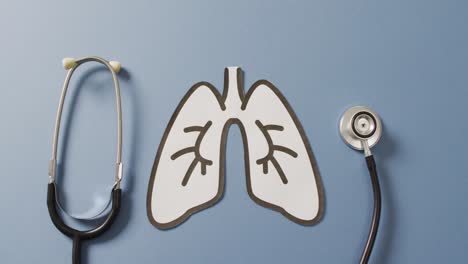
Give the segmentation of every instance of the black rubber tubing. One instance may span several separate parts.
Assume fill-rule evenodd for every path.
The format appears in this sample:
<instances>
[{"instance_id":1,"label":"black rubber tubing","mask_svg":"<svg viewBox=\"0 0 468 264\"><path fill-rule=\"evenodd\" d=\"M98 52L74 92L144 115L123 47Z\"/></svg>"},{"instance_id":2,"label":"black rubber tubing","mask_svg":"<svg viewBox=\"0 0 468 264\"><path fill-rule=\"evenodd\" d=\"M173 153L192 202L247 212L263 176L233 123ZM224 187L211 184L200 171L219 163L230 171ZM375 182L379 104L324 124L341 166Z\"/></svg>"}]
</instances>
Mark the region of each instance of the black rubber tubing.
<instances>
[{"instance_id":1,"label":"black rubber tubing","mask_svg":"<svg viewBox=\"0 0 468 264\"><path fill-rule=\"evenodd\" d=\"M112 194L112 207L111 211L107 217L102 224L93 229L87 230L82 231L74 229L65 224L59 214L56 205L56 188L55 183L49 183L48 185L47 202L48 210L52 221L55 226L60 232L69 237L73 239L73 243L72 264L81 264L81 245L82 241L89 240L93 239L101 235L109 229L115 220L120 210L121 204L121 197L122 193L121 189L113 189Z\"/></svg>"},{"instance_id":2,"label":"black rubber tubing","mask_svg":"<svg viewBox=\"0 0 468 264\"><path fill-rule=\"evenodd\" d=\"M75 264L81 264L81 244L82 242L79 236L75 236L74 238L73 236L73 242L72 259L72 263Z\"/></svg>"},{"instance_id":3,"label":"black rubber tubing","mask_svg":"<svg viewBox=\"0 0 468 264\"><path fill-rule=\"evenodd\" d=\"M370 229L367 241L363 252L361 257L360 264L367 264L371 255L376 238L380 220L381 212L381 193L375 161L373 156L371 155L366 157L366 161L370 176L373 190L374 202L374 206L372 220Z\"/></svg>"}]
</instances>

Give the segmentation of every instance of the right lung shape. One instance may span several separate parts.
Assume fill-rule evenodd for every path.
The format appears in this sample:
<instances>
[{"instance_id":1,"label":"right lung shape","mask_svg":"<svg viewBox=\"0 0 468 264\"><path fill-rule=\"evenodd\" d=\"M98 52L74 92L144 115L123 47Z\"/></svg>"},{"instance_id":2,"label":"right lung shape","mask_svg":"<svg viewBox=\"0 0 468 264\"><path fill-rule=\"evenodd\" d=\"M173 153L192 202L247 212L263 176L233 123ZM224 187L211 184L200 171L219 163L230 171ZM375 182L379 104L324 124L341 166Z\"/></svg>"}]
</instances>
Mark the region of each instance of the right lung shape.
<instances>
[{"instance_id":1,"label":"right lung shape","mask_svg":"<svg viewBox=\"0 0 468 264\"><path fill-rule=\"evenodd\" d=\"M267 81L257 81L245 96L241 84L241 70L235 66L225 69L225 85L222 96L210 83L202 82L194 85L182 100L171 119L159 147L148 187L147 210L150 221L157 227L163 229L172 228L187 219L191 214L215 204L222 197L224 185L224 160L226 139L229 126L236 123L241 129L244 145L244 153L248 192L254 201L261 205L278 211L295 222L306 225L314 224L320 219L323 211L322 187L315 161L306 137L301 126L289 105L277 88Z\"/></svg>"}]
</instances>

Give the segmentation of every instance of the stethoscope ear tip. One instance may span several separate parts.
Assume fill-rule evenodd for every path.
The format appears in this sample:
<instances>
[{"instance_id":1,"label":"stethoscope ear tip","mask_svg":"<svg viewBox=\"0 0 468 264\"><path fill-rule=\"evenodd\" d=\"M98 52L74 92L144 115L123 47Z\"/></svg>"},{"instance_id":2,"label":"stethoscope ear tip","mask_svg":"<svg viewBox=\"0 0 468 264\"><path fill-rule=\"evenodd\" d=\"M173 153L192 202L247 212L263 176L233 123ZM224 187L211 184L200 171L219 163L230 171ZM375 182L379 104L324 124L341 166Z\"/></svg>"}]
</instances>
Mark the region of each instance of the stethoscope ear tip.
<instances>
[{"instance_id":1,"label":"stethoscope ear tip","mask_svg":"<svg viewBox=\"0 0 468 264\"><path fill-rule=\"evenodd\" d=\"M341 136L344 142L352 148L358 150L366 150L366 148L370 148L377 144L381 137L382 131L382 123L378 115L374 111L367 107L363 106L354 106L345 111L340 119L339 128Z\"/></svg>"},{"instance_id":2,"label":"stethoscope ear tip","mask_svg":"<svg viewBox=\"0 0 468 264\"><path fill-rule=\"evenodd\" d=\"M121 67L122 67L120 62L116 61L110 61L109 63L114 71L115 73L119 73L121 69Z\"/></svg>"},{"instance_id":3,"label":"stethoscope ear tip","mask_svg":"<svg viewBox=\"0 0 468 264\"><path fill-rule=\"evenodd\" d=\"M62 64L65 70L68 70L74 68L77 64L76 59L68 57L67 57L62 60Z\"/></svg>"}]
</instances>

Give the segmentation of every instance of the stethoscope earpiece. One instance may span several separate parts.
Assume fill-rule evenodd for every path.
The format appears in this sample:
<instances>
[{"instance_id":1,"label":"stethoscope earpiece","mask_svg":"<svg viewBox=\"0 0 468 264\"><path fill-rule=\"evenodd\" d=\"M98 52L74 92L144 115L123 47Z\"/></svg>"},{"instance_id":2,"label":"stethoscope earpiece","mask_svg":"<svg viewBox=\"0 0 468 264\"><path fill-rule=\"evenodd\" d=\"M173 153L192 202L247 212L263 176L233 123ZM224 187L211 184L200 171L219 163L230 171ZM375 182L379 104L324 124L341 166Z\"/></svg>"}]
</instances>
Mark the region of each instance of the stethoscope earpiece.
<instances>
[{"instance_id":1,"label":"stethoscope earpiece","mask_svg":"<svg viewBox=\"0 0 468 264\"><path fill-rule=\"evenodd\" d=\"M381 137L382 131L382 124L378 115L368 107L360 106L354 106L345 111L341 118L339 125L340 134L344 142L352 148L358 150L365 150L366 156L370 156L370 149L377 144Z\"/></svg>"}]
</instances>

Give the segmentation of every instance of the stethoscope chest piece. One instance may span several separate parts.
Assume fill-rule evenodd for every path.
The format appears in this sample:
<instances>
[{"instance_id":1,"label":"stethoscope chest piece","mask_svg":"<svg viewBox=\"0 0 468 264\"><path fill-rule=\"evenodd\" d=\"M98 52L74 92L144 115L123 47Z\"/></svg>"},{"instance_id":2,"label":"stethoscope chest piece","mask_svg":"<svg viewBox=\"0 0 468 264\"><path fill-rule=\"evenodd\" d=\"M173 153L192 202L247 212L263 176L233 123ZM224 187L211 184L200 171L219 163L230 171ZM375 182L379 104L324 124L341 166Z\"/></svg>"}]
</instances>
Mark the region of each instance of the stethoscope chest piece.
<instances>
[{"instance_id":1,"label":"stethoscope chest piece","mask_svg":"<svg viewBox=\"0 0 468 264\"><path fill-rule=\"evenodd\" d=\"M367 144L369 148L373 147L380 139L382 132L382 124L378 115L373 111L367 107L361 106L354 106L345 111L340 121L339 128L341 136L344 142L354 149L358 150L362 150L366 147L362 144Z\"/></svg>"},{"instance_id":2,"label":"stethoscope chest piece","mask_svg":"<svg viewBox=\"0 0 468 264\"><path fill-rule=\"evenodd\" d=\"M375 161L370 149L372 147L378 142L381 137L382 131L382 124L378 115L373 111L367 107L361 106L354 106L345 111L339 123L339 128L341 136L344 142L352 148L358 150L364 150L364 154L371 180L374 197L374 206L371 226L366 244L363 252L361 256L360 264L367 264L369 260L376 239L381 213L381 195L380 186L377 173L377 169Z\"/></svg>"}]
</instances>

